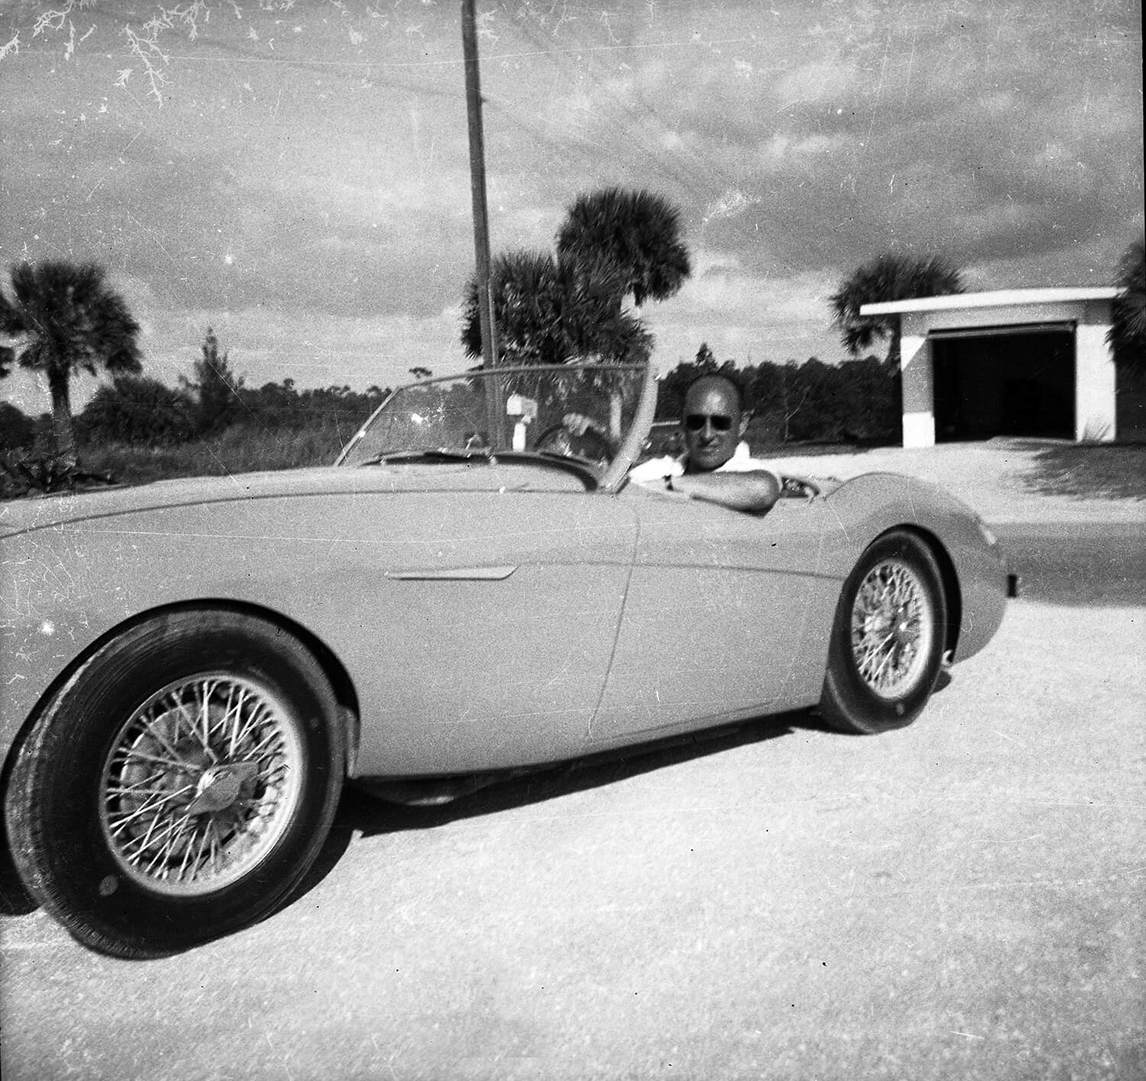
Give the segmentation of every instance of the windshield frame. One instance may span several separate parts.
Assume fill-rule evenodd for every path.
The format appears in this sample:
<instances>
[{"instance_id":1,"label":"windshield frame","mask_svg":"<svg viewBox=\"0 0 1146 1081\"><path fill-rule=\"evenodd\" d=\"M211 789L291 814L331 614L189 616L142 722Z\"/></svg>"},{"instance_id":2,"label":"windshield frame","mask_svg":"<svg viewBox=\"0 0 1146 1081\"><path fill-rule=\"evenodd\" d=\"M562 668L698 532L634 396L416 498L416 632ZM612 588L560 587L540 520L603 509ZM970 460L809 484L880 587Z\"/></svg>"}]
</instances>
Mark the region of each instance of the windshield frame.
<instances>
[{"instance_id":1,"label":"windshield frame","mask_svg":"<svg viewBox=\"0 0 1146 1081\"><path fill-rule=\"evenodd\" d=\"M409 389L474 377L511 376L519 373L566 372L587 369L640 373L644 376L639 389L638 403L632 421L618 451L603 471L590 463L573 457L564 458L528 451L510 451L474 454L474 459L495 461L500 457L517 461L531 461L550 466L563 465L582 470L594 479L594 491L613 492L619 489L625 481L629 467L635 461L646 441L655 411L657 395L656 368L648 361L636 363L573 363L561 365L506 365L488 369L483 368L406 383L394 388L373 411L342 448L334 462L335 467L343 466L350 453L396 396Z\"/></svg>"}]
</instances>

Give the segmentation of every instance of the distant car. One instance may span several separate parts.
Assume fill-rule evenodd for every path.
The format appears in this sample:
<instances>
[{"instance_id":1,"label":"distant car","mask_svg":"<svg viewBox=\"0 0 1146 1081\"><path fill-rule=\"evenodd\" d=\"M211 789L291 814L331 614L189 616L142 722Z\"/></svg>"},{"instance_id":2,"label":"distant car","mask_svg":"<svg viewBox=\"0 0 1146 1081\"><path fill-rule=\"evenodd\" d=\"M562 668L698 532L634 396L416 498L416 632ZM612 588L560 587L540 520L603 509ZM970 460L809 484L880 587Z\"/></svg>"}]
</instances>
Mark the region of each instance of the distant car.
<instances>
[{"instance_id":1,"label":"distant car","mask_svg":"<svg viewBox=\"0 0 1146 1081\"><path fill-rule=\"evenodd\" d=\"M908 724L927 702L943 665L984 648L1004 616L1007 575L992 535L974 513L938 488L898 475L866 475L847 482L788 478L785 497L762 517L627 483L654 416L656 382L647 366L577 366L480 370L400 388L377 410L332 467L191 480L8 503L0 509L4 785L8 839L22 883L80 942L123 957L166 955L248 925L282 904L314 861L329 831L344 779L442 798L512 772L727 723L810 706L844 732L876 732Z\"/></svg>"}]
</instances>

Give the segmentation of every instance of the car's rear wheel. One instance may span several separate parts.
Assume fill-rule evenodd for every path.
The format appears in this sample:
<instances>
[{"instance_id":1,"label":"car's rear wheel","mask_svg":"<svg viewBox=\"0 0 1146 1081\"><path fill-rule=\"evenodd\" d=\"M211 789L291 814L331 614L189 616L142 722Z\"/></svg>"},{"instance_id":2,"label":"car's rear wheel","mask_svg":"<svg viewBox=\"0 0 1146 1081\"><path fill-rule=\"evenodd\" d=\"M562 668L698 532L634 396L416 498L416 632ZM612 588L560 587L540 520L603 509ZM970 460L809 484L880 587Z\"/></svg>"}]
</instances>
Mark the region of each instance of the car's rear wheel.
<instances>
[{"instance_id":1,"label":"car's rear wheel","mask_svg":"<svg viewBox=\"0 0 1146 1081\"><path fill-rule=\"evenodd\" d=\"M820 712L833 727L846 732L870 734L906 726L918 716L932 692L941 669L948 611L939 568L928 546L914 534L899 530L881 536L865 551L845 583L836 610Z\"/></svg>"},{"instance_id":2,"label":"car's rear wheel","mask_svg":"<svg viewBox=\"0 0 1146 1081\"><path fill-rule=\"evenodd\" d=\"M298 640L259 618L220 611L177 611L136 625L95 652L57 693L25 739L8 786L5 812L20 875L36 897L81 942L99 951L123 957L162 956L234 931L266 915L295 887L316 858L333 820L342 783L345 746L334 695L321 668Z\"/></svg>"}]
</instances>

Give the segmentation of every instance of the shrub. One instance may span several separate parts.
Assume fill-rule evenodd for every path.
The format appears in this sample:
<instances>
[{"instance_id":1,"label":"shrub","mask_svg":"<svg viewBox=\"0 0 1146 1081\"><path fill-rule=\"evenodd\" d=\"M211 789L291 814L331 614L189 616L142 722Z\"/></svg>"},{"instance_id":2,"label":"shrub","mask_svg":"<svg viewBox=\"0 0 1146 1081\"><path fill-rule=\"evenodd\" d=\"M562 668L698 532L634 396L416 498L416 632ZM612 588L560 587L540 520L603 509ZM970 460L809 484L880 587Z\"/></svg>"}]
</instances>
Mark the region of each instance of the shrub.
<instances>
[{"instance_id":1,"label":"shrub","mask_svg":"<svg viewBox=\"0 0 1146 1081\"><path fill-rule=\"evenodd\" d=\"M166 446L187 441L194 435L193 402L187 392L175 389L149 377L121 376L112 383L100 387L82 414L82 430L87 441L110 442Z\"/></svg>"},{"instance_id":2,"label":"shrub","mask_svg":"<svg viewBox=\"0 0 1146 1081\"><path fill-rule=\"evenodd\" d=\"M69 454L36 454L21 456L11 452L0 453L0 498L9 499L31 494L46 494L101 486L116 483L115 477L110 473L81 469Z\"/></svg>"},{"instance_id":3,"label":"shrub","mask_svg":"<svg viewBox=\"0 0 1146 1081\"><path fill-rule=\"evenodd\" d=\"M17 449L31 446L36 438L37 422L26 415L17 407L4 401L0 406L0 451Z\"/></svg>"}]
</instances>

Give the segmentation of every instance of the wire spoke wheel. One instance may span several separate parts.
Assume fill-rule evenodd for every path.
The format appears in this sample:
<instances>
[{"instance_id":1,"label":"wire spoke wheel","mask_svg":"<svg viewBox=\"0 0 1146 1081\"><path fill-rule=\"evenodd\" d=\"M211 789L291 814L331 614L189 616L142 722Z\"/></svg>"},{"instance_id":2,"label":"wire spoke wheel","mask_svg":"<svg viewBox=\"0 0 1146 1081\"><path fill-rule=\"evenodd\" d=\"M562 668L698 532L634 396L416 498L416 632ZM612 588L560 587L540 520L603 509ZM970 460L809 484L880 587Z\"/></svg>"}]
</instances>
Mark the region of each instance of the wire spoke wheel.
<instances>
[{"instance_id":1,"label":"wire spoke wheel","mask_svg":"<svg viewBox=\"0 0 1146 1081\"><path fill-rule=\"evenodd\" d=\"M885 560L871 569L861 583L852 609L851 630L853 655L859 675L873 692L883 698L895 699L916 681L928 655L934 620L927 619L925 590L919 577L908 564L895 560Z\"/></svg>"},{"instance_id":2,"label":"wire spoke wheel","mask_svg":"<svg viewBox=\"0 0 1146 1081\"><path fill-rule=\"evenodd\" d=\"M252 925L284 903L315 861L328 835L341 790L348 747L336 697L322 666L301 641L257 616L226 610L182 609L143 620L102 644L55 694L21 744L6 793L5 814L17 871L33 897L83 944L118 957L164 957Z\"/></svg>"},{"instance_id":3,"label":"wire spoke wheel","mask_svg":"<svg viewBox=\"0 0 1146 1081\"><path fill-rule=\"evenodd\" d=\"M116 738L103 770L101 818L106 840L125 873L160 893L195 894L216 890L248 872L272 848L297 805L304 757L300 738L289 713L267 689L248 679L212 672L174 683L155 693L131 715Z\"/></svg>"},{"instance_id":4,"label":"wire spoke wheel","mask_svg":"<svg viewBox=\"0 0 1146 1081\"><path fill-rule=\"evenodd\" d=\"M907 530L894 530L876 539L861 556L845 582L838 603L829 648L828 662L819 709L826 721L843 732L871 734L909 725L924 707L934 688L941 668L947 621L947 601L937 559L923 539Z\"/></svg>"}]
</instances>

